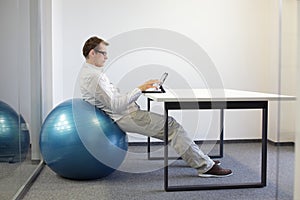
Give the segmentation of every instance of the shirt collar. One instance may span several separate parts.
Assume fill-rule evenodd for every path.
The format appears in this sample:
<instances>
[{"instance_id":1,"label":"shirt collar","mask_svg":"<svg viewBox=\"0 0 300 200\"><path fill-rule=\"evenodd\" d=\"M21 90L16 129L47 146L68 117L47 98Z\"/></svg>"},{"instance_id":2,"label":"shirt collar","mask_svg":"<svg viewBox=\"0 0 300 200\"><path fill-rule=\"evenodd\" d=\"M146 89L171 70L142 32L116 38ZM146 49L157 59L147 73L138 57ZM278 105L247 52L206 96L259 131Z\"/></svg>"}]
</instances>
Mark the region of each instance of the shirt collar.
<instances>
[{"instance_id":1,"label":"shirt collar","mask_svg":"<svg viewBox=\"0 0 300 200\"><path fill-rule=\"evenodd\" d=\"M83 66L85 66L92 69L102 72L103 72L103 67L98 67L92 64L85 62L84 62Z\"/></svg>"}]
</instances>

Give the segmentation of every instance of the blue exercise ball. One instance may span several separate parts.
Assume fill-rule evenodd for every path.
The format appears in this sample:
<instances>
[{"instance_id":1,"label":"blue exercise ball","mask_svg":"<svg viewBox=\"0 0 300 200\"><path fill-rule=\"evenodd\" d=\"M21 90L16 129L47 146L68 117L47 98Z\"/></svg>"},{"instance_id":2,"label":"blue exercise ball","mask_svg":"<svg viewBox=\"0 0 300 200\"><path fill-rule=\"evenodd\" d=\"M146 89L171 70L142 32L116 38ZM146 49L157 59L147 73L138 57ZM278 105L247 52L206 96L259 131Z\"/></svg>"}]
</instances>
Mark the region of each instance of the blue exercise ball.
<instances>
[{"instance_id":1,"label":"blue exercise ball","mask_svg":"<svg viewBox=\"0 0 300 200\"><path fill-rule=\"evenodd\" d=\"M21 162L25 160L30 146L30 135L25 121L22 116L17 113L12 107L0 100L0 162L8 162L10 163Z\"/></svg>"},{"instance_id":2,"label":"blue exercise ball","mask_svg":"<svg viewBox=\"0 0 300 200\"><path fill-rule=\"evenodd\" d=\"M127 136L109 116L101 110L81 99L70 99L56 106L48 115L42 125L40 137L40 150L46 164L56 173L64 178L81 180L98 179L107 176L116 170L122 163L126 155L128 148L128 140Z\"/></svg>"}]
</instances>

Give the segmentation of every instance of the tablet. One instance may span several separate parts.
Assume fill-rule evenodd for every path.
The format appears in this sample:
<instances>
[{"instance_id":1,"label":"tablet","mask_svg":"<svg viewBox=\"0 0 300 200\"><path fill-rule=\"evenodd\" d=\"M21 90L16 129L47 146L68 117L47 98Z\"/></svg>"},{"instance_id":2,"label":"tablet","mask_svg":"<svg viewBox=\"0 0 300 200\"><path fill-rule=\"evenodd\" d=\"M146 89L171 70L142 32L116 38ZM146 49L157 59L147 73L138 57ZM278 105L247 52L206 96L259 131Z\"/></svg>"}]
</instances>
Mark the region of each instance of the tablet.
<instances>
[{"instance_id":1,"label":"tablet","mask_svg":"<svg viewBox=\"0 0 300 200\"><path fill-rule=\"evenodd\" d=\"M165 93L165 91L163 87L163 83L164 83L168 75L168 73L166 72L164 73L163 73L160 79L158 86L159 90L150 90L142 91L142 93Z\"/></svg>"},{"instance_id":2,"label":"tablet","mask_svg":"<svg viewBox=\"0 0 300 200\"><path fill-rule=\"evenodd\" d=\"M163 73L163 74L160 79L159 86L162 86L166 79L168 75L168 73L167 72Z\"/></svg>"}]
</instances>

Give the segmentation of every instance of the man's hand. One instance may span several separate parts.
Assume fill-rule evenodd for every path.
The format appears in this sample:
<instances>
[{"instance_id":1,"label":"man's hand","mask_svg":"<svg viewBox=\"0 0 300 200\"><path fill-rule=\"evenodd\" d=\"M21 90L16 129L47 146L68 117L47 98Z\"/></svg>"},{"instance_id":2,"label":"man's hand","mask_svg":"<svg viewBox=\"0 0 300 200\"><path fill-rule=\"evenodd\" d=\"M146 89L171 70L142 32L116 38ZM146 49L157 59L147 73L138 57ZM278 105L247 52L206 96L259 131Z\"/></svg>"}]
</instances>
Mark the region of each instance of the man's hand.
<instances>
[{"instance_id":1,"label":"man's hand","mask_svg":"<svg viewBox=\"0 0 300 200\"><path fill-rule=\"evenodd\" d=\"M156 79L157 80L150 80L146 82L138 87L141 91L144 91L151 88L155 88L158 89L157 86L158 88L159 84L160 81Z\"/></svg>"}]
</instances>

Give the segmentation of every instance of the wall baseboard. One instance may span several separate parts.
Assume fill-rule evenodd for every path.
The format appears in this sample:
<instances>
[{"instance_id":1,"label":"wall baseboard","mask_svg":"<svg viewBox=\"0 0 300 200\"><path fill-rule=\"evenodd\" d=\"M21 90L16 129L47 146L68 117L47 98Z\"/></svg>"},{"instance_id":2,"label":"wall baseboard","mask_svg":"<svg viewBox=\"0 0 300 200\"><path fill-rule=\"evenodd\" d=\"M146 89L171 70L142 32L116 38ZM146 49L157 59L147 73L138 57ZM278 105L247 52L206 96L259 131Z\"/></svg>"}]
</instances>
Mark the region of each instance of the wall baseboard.
<instances>
[{"instance_id":1,"label":"wall baseboard","mask_svg":"<svg viewBox=\"0 0 300 200\"><path fill-rule=\"evenodd\" d=\"M276 146L293 146L296 144L293 142L276 142L269 140L268 139L268 143L273 145Z\"/></svg>"}]
</instances>

